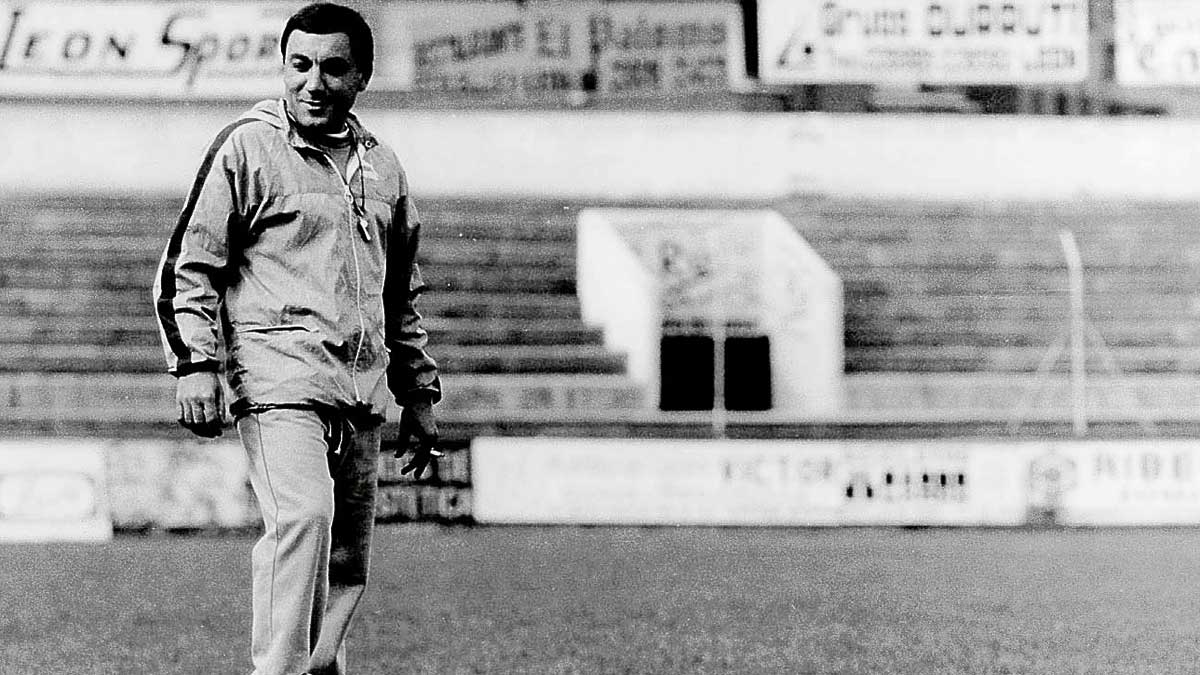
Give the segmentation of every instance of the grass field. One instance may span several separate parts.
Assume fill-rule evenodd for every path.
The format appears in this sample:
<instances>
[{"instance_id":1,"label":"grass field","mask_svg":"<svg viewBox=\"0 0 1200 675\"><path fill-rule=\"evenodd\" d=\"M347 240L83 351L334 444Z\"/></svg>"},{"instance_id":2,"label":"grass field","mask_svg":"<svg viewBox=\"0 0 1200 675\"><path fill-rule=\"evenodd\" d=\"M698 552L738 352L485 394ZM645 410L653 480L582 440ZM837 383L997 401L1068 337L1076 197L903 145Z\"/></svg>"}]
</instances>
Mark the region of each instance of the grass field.
<instances>
[{"instance_id":1,"label":"grass field","mask_svg":"<svg viewBox=\"0 0 1200 675\"><path fill-rule=\"evenodd\" d=\"M772 673L1195 673L1200 665L1200 529L1044 531L904 529L484 528L384 525L378 531L371 591L350 640L351 662L355 675L418 673ZM222 537L120 537L106 545L0 545L0 674L248 674L249 536Z\"/></svg>"}]
</instances>

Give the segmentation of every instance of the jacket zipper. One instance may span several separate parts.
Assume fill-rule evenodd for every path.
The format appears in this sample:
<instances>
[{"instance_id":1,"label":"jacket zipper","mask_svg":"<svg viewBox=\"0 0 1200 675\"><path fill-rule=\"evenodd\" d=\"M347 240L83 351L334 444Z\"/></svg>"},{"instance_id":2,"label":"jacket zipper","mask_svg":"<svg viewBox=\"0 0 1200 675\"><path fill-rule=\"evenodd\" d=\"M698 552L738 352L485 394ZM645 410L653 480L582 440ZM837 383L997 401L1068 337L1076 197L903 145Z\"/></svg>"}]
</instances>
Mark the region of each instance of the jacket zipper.
<instances>
[{"instance_id":1,"label":"jacket zipper","mask_svg":"<svg viewBox=\"0 0 1200 675\"><path fill-rule=\"evenodd\" d=\"M322 149L321 154L341 181L344 189L343 194L351 221L356 223L359 233L367 243L372 240L365 214L359 213L351 187L350 179L357 171L361 171L361 147L356 143L349 159L345 174L339 171L332 156ZM359 336L354 359L352 365L352 382L356 404L364 404L357 377L358 373L358 366L365 343L366 333L365 315L362 306L362 275L359 255L354 237L351 237L351 246L355 269L355 295L359 326Z\"/></svg>"}]
</instances>

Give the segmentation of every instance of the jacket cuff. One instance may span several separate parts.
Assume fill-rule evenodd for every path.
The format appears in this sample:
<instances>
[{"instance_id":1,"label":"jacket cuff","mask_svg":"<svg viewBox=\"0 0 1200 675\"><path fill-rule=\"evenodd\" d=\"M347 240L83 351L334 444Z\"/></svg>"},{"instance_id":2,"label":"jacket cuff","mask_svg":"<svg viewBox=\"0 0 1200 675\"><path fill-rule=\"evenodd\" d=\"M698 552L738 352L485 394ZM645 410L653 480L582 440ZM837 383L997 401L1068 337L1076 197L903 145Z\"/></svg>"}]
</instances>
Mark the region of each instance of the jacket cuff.
<instances>
[{"instance_id":1,"label":"jacket cuff","mask_svg":"<svg viewBox=\"0 0 1200 675\"><path fill-rule=\"evenodd\" d=\"M180 378L198 372L211 372L215 373L219 371L219 362L212 360L205 360L207 361L181 363L177 366L168 372L175 377Z\"/></svg>"}]
</instances>

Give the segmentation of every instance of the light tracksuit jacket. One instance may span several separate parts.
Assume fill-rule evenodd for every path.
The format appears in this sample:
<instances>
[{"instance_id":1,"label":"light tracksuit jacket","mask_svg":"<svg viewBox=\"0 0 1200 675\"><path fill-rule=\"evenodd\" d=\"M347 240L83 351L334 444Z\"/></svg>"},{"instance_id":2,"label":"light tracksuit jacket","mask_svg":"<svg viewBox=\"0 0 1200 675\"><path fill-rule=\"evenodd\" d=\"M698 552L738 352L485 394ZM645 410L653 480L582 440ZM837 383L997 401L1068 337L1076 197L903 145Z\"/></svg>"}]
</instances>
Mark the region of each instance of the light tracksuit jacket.
<instances>
[{"instance_id":1,"label":"light tracksuit jacket","mask_svg":"<svg viewBox=\"0 0 1200 675\"><path fill-rule=\"evenodd\" d=\"M440 399L438 368L425 349L427 337L413 304L423 287L416 261L420 225L402 167L394 153L364 129L352 115L349 123L356 143L344 179L327 153L303 139L288 121L282 100L262 101L221 132L210 147L161 260L154 286L156 308L169 372L178 377L197 371L224 369L235 397L234 410L290 406L357 408L382 418L391 394L402 405L418 400Z\"/></svg>"}]
</instances>

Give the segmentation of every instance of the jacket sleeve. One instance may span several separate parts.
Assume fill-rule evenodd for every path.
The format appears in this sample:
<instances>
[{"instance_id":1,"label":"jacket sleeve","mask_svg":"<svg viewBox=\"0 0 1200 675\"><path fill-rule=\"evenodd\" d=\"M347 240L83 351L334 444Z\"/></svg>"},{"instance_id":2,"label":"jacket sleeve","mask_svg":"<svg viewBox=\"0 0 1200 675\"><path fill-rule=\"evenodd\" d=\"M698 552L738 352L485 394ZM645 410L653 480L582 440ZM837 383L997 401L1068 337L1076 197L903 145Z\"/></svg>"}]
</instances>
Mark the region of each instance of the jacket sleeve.
<instances>
[{"instance_id":1,"label":"jacket sleeve","mask_svg":"<svg viewBox=\"0 0 1200 675\"><path fill-rule=\"evenodd\" d=\"M219 371L219 311L224 292L223 281L229 260L230 230L238 220L237 179L237 153L229 137L236 125L231 125L219 134L207 151L173 232L161 258L154 284L155 306L168 372L177 377L200 371Z\"/></svg>"},{"instance_id":2,"label":"jacket sleeve","mask_svg":"<svg viewBox=\"0 0 1200 675\"><path fill-rule=\"evenodd\" d=\"M419 217L411 199L403 195L399 199L393 218L392 231L388 241L386 275L383 291L385 319L385 341L389 355L387 378L389 388L400 406L420 399L435 403L442 397L438 366L426 351L428 337L415 306L416 300L425 288L417 262L420 228Z\"/></svg>"}]
</instances>

